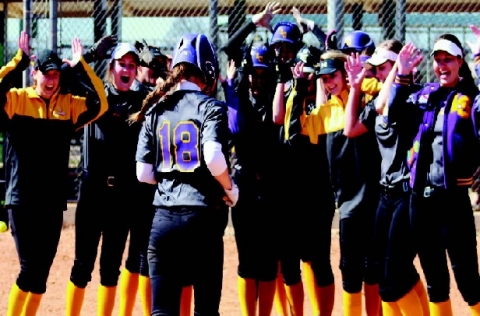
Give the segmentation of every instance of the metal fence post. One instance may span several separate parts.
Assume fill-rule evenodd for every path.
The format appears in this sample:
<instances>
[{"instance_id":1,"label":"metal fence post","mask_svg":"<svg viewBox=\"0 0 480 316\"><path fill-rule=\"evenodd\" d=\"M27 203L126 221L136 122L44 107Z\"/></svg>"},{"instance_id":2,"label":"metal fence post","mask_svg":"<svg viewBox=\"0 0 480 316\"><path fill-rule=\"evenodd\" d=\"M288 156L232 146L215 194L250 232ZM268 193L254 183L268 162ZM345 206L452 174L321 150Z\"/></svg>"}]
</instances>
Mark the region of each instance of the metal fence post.
<instances>
[{"instance_id":1,"label":"metal fence post","mask_svg":"<svg viewBox=\"0 0 480 316\"><path fill-rule=\"evenodd\" d=\"M58 42L57 37L58 10L57 1L58 0L50 0L49 3L50 8L49 6L50 15L49 13L50 29L50 35L48 38L49 42L48 45L50 49L57 53Z\"/></svg>"},{"instance_id":2,"label":"metal fence post","mask_svg":"<svg viewBox=\"0 0 480 316\"><path fill-rule=\"evenodd\" d=\"M407 8L406 0L397 0L396 3L396 17L395 21L396 27L396 38L403 43L405 42L406 38L406 6Z\"/></svg>"},{"instance_id":3,"label":"metal fence post","mask_svg":"<svg viewBox=\"0 0 480 316\"><path fill-rule=\"evenodd\" d=\"M219 34L218 19L218 0L209 0L209 7L210 29L210 37L214 48L217 52L218 54L219 45L218 32Z\"/></svg>"},{"instance_id":4,"label":"metal fence post","mask_svg":"<svg viewBox=\"0 0 480 316\"><path fill-rule=\"evenodd\" d=\"M112 18L112 34L116 35L119 41L122 41L122 16L123 12L122 7L122 0L115 0L114 3L112 11L111 20Z\"/></svg>"},{"instance_id":5,"label":"metal fence post","mask_svg":"<svg viewBox=\"0 0 480 316\"><path fill-rule=\"evenodd\" d=\"M343 38L344 32L344 14L345 8L343 0L328 0L327 7L328 12L327 15L328 30L336 30L337 34L337 37L339 41Z\"/></svg>"},{"instance_id":6,"label":"metal fence post","mask_svg":"<svg viewBox=\"0 0 480 316\"><path fill-rule=\"evenodd\" d=\"M32 23L32 0L24 0L23 3L23 19L24 23L23 24L24 28L23 30L27 32L27 33L31 38L32 30L31 31ZM24 71L23 74L23 87L27 87L30 83L30 76L28 71ZM30 37L30 43L28 44L31 44L31 39Z\"/></svg>"},{"instance_id":7,"label":"metal fence post","mask_svg":"<svg viewBox=\"0 0 480 316\"><path fill-rule=\"evenodd\" d=\"M93 13L94 23L94 42L96 42L106 35L107 13L107 0L94 0L94 9ZM104 61L97 61L94 65L94 70L99 77L104 78L106 66Z\"/></svg>"}]
</instances>

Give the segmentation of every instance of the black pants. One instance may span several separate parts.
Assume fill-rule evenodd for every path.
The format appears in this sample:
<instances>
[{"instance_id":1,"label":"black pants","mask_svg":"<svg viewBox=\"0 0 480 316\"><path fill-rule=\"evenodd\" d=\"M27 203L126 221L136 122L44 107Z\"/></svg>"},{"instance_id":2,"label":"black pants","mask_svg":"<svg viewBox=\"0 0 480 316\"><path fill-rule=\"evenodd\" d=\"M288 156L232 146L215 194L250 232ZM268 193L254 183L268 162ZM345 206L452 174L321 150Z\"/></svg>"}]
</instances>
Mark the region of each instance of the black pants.
<instances>
[{"instance_id":1,"label":"black pants","mask_svg":"<svg viewBox=\"0 0 480 316\"><path fill-rule=\"evenodd\" d=\"M410 194L407 182L399 184L399 188L395 188L389 191L385 191L380 195L380 199L376 215L375 234L377 265L380 272L380 294L383 301L388 302L395 302L408 293L419 280L419 275L415 268L413 262L416 255L413 244L413 238L410 226L409 210Z\"/></svg>"},{"instance_id":2,"label":"black pants","mask_svg":"<svg viewBox=\"0 0 480 316\"><path fill-rule=\"evenodd\" d=\"M152 226L148 251L148 258L150 269L150 276L152 287L152 316L179 316L179 310L182 287L187 284L193 284L195 305L194 311L196 316L218 316L222 288L223 272L223 257L224 253L223 242L224 220L224 211L216 209L197 207L176 207L171 209L157 208Z\"/></svg>"},{"instance_id":3,"label":"black pants","mask_svg":"<svg viewBox=\"0 0 480 316\"><path fill-rule=\"evenodd\" d=\"M11 231L16 247L20 263L20 272L16 281L17 286L23 291L38 294L42 294L46 292L46 285L52 263L56 254L60 238L63 222L63 210L59 209L37 208L14 207L8 209Z\"/></svg>"},{"instance_id":4,"label":"black pants","mask_svg":"<svg viewBox=\"0 0 480 316\"><path fill-rule=\"evenodd\" d=\"M468 193L468 188L462 187L445 190L436 190L428 198L422 194L412 193L410 207L411 222L420 261L426 280L430 302L442 302L449 299L450 280L447 259L447 252L458 288L464 299L470 306L480 302L480 280L477 253L477 243L474 217Z\"/></svg>"},{"instance_id":5,"label":"black pants","mask_svg":"<svg viewBox=\"0 0 480 316\"><path fill-rule=\"evenodd\" d=\"M117 186L108 187L105 182L94 181L94 179L86 179L80 186L79 194L75 217L75 258L71 273L70 280L78 287L85 287L90 281L97 255L100 239L102 239L100 254L100 283L105 286L117 286L119 275L131 220L141 212L148 212L148 209L140 209L137 204L137 196L132 193L131 187L115 185Z\"/></svg>"}]
</instances>

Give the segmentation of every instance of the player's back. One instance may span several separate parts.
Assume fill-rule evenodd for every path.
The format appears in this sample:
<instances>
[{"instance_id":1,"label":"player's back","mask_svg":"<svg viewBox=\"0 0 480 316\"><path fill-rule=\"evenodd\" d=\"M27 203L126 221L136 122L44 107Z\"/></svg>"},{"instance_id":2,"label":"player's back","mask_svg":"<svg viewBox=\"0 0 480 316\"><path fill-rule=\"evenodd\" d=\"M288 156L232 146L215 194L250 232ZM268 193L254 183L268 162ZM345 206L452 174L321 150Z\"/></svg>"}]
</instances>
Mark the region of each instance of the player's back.
<instances>
[{"instance_id":1,"label":"player's back","mask_svg":"<svg viewBox=\"0 0 480 316\"><path fill-rule=\"evenodd\" d=\"M205 163L202 152L203 144L207 141L215 141L221 144L224 151L228 149L227 142L229 138L228 122L225 105L219 101L212 98L199 91L185 90L177 90L164 101L158 103L146 117L155 135L156 161L158 182L154 205L159 206L211 206L223 204L221 200L223 193L221 186L212 176Z\"/></svg>"}]
</instances>

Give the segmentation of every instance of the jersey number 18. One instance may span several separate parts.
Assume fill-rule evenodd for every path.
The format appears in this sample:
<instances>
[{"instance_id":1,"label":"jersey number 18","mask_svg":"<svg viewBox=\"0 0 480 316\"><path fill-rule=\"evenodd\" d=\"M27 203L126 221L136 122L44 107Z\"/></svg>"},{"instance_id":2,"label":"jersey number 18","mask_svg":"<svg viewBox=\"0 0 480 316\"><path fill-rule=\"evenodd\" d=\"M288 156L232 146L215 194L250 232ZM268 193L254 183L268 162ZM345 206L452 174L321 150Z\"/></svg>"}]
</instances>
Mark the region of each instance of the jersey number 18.
<instances>
[{"instance_id":1,"label":"jersey number 18","mask_svg":"<svg viewBox=\"0 0 480 316\"><path fill-rule=\"evenodd\" d=\"M199 131L196 125L190 121L181 121L171 130L171 121L164 121L158 131L162 156L161 168L163 172L169 172L175 169L177 169L182 172L192 172L200 165L199 156ZM178 168L173 168L175 164ZM171 137L171 133L173 133L173 137ZM172 156L172 150L174 153Z\"/></svg>"}]
</instances>

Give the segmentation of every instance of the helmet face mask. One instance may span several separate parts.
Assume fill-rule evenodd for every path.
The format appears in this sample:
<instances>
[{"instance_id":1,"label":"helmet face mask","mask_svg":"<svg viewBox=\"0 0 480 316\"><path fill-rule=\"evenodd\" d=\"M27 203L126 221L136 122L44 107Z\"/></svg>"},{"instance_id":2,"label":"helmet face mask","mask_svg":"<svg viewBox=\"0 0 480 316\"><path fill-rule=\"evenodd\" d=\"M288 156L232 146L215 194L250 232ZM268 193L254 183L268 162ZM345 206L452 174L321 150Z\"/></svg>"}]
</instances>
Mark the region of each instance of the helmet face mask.
<instances>
[{"instance_id":1,"label":"helmet face mask","mask_svg":"<svg viewBox=\"0 0 480 316\"><path fill-rule=\"evenodd\" d=\"M218 77L219 71L218 63L215 50L209 40L205 35L192 33L183 35L175 47L172 58L171 69L172 69L177 65L181 63L188 63L198 67L205 77L205 82L208 87L215 85Z\"/></svg>"}]
</instances>

